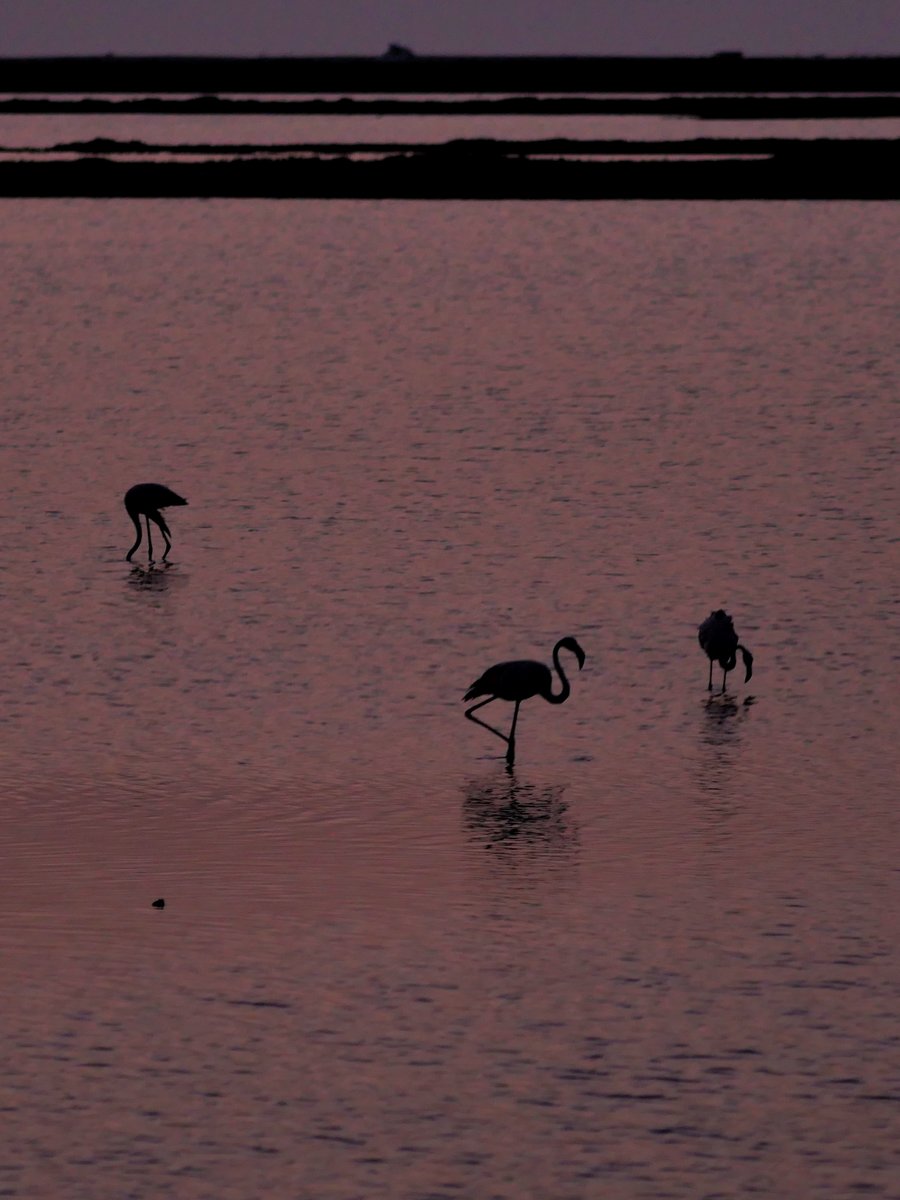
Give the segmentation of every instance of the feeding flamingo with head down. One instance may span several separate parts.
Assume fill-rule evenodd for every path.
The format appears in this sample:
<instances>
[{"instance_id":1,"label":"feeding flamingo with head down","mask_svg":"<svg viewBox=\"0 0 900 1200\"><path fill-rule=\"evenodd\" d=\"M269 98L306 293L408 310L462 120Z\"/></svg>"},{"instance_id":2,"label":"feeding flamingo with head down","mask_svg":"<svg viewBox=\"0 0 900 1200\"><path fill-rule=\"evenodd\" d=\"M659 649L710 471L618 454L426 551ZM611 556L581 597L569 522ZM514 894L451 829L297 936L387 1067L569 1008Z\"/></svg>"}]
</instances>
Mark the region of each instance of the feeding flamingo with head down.
<instances>
[{"instance_id":1,"label":"feeding flamingo with head down","mask_svg":"<svg viewBox=\"0 0 900 1200\"><path fill-rule=\"evenodd\" d=\"M127 554L126 561L131 561L132 556L141 544L142 538L141 516L145 516L147 527L148 551L148 561L153 562L153 554L150 522L155 523L161 531L166 547L163 557L164 562L171 548L169 527L159 510L166 507L186 505L188 502L165 486L154 483L145 483L132 486L125 494L124 503L127 511L135 526L137 533L136 541Z\"/></svg>"}]
</instances>

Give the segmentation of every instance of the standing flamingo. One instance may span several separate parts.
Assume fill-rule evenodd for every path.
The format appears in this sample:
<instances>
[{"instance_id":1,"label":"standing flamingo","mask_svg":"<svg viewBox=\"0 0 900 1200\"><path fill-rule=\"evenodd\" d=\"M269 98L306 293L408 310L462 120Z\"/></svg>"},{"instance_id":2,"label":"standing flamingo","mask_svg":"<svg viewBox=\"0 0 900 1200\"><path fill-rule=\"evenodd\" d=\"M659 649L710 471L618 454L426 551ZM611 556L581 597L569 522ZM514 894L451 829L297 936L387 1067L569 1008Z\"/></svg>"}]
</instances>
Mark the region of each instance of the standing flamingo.
<instances>
[{"instance_id":1,"label":"standing flamingo","mask_svg":"<svg viewBox=\"0 0 900 1200\"><path fill-rule=\"evenodd\" d=\"M132 556L142 542L141 514L146 518L148 546L148 561L153 563L153 552L150 524L152 520L161 530L166 547L163 557L164 562L172 545L169 539L170 530L158 509L167 507L187 505L187 501L163 485L152 483L145 483L132 486L125 495L124 502L127 511L135 526L137 533L137 539L126 556L126 561L131 561Z\"/></svg>"},{"instance_id":2,"label":"standing flamingo","mask_svg":"<svg viewBox=\"0 0 900 1200\"><path fill-rule=\"evenodd\" d=\"M575 655L580 671L585 661L584 651L573 637L564 637L557 642L552 653L553 665L562 683L562 690L554 695L552 691L553 678L549 668L542 663L528 660L509 661L494 665L484 672L471 686L462 698L467 701L483 695L488 697L465 711L467 718L489 730L507 743L506 763L513 765L515 758L515 732L520 703L533 696L539 695L551 704L562 704L570 694L570 686L559 660L559 651L564 648ZM511 728L508 736L472 715L476 710L497 699L514 702L515 706Z\"/></svg>"},{"instance_id":3,"label":"standing flamingo","mask_svg":"<svg viewBox=\"0 0 900 1200\"><path fill-rule=\"evenodd\" d=\"M740 649L746 671L745 682L749 681L752 675L753 656L745 647L740 644L730 616L724 610L720 609L712 612L698 627L698 638L700 645L710 659L708 690L712 690L713 663L717 660L723 671L722 693L724 693L727 673L736 666L736 652Z\"/></svg>"}]
</instances>

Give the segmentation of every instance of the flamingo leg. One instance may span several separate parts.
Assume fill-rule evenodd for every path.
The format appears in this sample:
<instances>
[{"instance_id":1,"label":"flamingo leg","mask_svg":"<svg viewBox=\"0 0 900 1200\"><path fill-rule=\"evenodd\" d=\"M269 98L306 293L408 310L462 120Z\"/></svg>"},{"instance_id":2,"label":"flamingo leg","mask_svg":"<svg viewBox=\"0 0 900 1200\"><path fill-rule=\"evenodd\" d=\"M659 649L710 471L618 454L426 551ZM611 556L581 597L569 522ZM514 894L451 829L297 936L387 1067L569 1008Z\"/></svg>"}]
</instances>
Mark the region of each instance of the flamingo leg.
<instances>
[{"instance_id":1,"label":"flamingo leg","mask_svg":"<svg viewBox=\"0 0 900 1200\"><path fill-rule=\"evenodd\" d=\"M521 701L516 701L512 723L507 741L508 741L508 747L506 757L506 761L509 766L514 765L515 755L515 733L517 720Z\"/></svg>"},{"instance_id":2,"label":"flamingo leg","mask_svg":"<svg viewBox=\"0 0 900 1200\"><path fill-rule=\"evenodd\" d=\"M724 694L726 689L726 682L728 671L728 669L724 669L723 672L722 694Z\"/></svg>"},{"instance_id":3,"label":"flamingo leg","mask_svg":"<svg viewBox=\"0 0 900 1200\"><path fill-rule=\"evenodd\" d=\"M171 543L164 530L161 530L162 535L165 543L166 548L162 558L163 561L166 561L169 552L171 548Z\"/></svg>"},{"instance_id":4,"label":"flamingo leg","mask_svg":"<svg viewBox=\"0 0 900 1200\"><path fill-rule=\"evenodd\" d=\"M493 696L474 705L465 711L465 717L488 730L509 744L510 739L502 732L476 717L472 715L476 710L496 700L499 697Z\"/></svg>"},{"instance_id":5,"label":"flamingo leg","mask_svg":"<svg viewBox=\"0 0 900 1200\"><path fill-rule=\"evenodd\" d=\"M713 662L713 659L710 659L710 663L708 685L708 691L712 691Z\"/></svg>"},{"instance_id":6,"label":"flamingo leg","mask_svg":"<svg viewBox=\"0 0 900 1200\"><path fill-rule=\"evenodd\" d=\"M148 544L148 562L152 564L153 560L152 538L149 515L145 517L146 521Z\"/></svg>"}]
</instances>

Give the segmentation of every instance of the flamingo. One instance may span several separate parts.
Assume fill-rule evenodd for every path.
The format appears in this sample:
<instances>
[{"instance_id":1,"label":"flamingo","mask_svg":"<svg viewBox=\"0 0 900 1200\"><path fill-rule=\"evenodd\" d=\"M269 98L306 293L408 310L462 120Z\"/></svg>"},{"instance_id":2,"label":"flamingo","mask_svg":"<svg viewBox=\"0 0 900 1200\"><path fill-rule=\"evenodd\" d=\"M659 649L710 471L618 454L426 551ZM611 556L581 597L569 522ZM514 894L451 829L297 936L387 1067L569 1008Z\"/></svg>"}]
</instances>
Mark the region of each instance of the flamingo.
<instances>
[{"instance_id":1,"label":"flamingo","mask_svg":"<svg viewBox=\"0 0 900 1200\"><path fill-rule=\"evenodd\" d=\"M552 693L553 678L550 669L542 663L528 660L519 660L500 663L488 668L470 687L462 699L467 701L483 695L488 697L465 711L465 717L484 727L507 743L506 763L511 766L515 759L515 730L521 702L537 694L552 704L561 704L570 696L571 687L559 661L559 653L563 648L574 654L581 670L586 655L574 637L564 637L557 642L552 653L553 665L561 680L562 688L559 693ZM498 699L514 702L515 706L511 728L508 736L472 715L476 710Z\"/></svg>"},{"instance_id":2,"label":"flamingo","mask_svg":"<svg viewBox=\"0 0 900 1200\"><path fill-rule=\"evenodd\" d=\"M126 556L126 561L131 561L132 556L142 542L141 514L146 518L148 545L148 561L153 562L153 554L150 522L153 521L161 530L166 547L163 557L164 562L172 545L169 539L170 530L158 509L167 507L185 505L189 502L164 486L154 483L143 483L132 486L125 494L124 503L127 511L135 526L137 533L137 539Z\"/></svg>"},{"instance_id":3,"label":"flamingo","mask_svg":"<svg viewBox=\"0 0 900 1200\"><path fill-rule=\"evenodd\" d=\"M712 690L713 663L717 660L723 671L722 693L724 693L727 673L735 667L737 650L741 651L745 669L745 682L749 681L752 675L753 656L744 646L740 644L730 616L724 610L720 609L712 612L698 627L698 639L700 645L710 659L708 690Z\"/></svg>"}]
</instances>

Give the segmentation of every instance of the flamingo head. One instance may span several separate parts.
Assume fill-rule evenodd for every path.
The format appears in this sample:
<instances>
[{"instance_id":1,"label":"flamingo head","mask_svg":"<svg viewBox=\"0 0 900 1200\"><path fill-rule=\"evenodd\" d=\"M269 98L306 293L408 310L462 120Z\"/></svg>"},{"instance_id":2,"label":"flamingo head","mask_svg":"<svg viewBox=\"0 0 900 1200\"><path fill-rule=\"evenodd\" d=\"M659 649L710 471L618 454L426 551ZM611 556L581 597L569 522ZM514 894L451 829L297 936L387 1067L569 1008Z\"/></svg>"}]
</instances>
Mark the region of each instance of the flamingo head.
<instances>
[{"instance_id":1,"label":"flamingo head","mask_svg":"<svg viewBox=\"0 0 900 1200\"><path fill-rule=\"evenodd\" d=\"M583 668L586 656L576 639L572 637L564 637L558 644L560 649L565 649L574 654L578 662L579 670Z\"/></svg>"}]
</instances>

